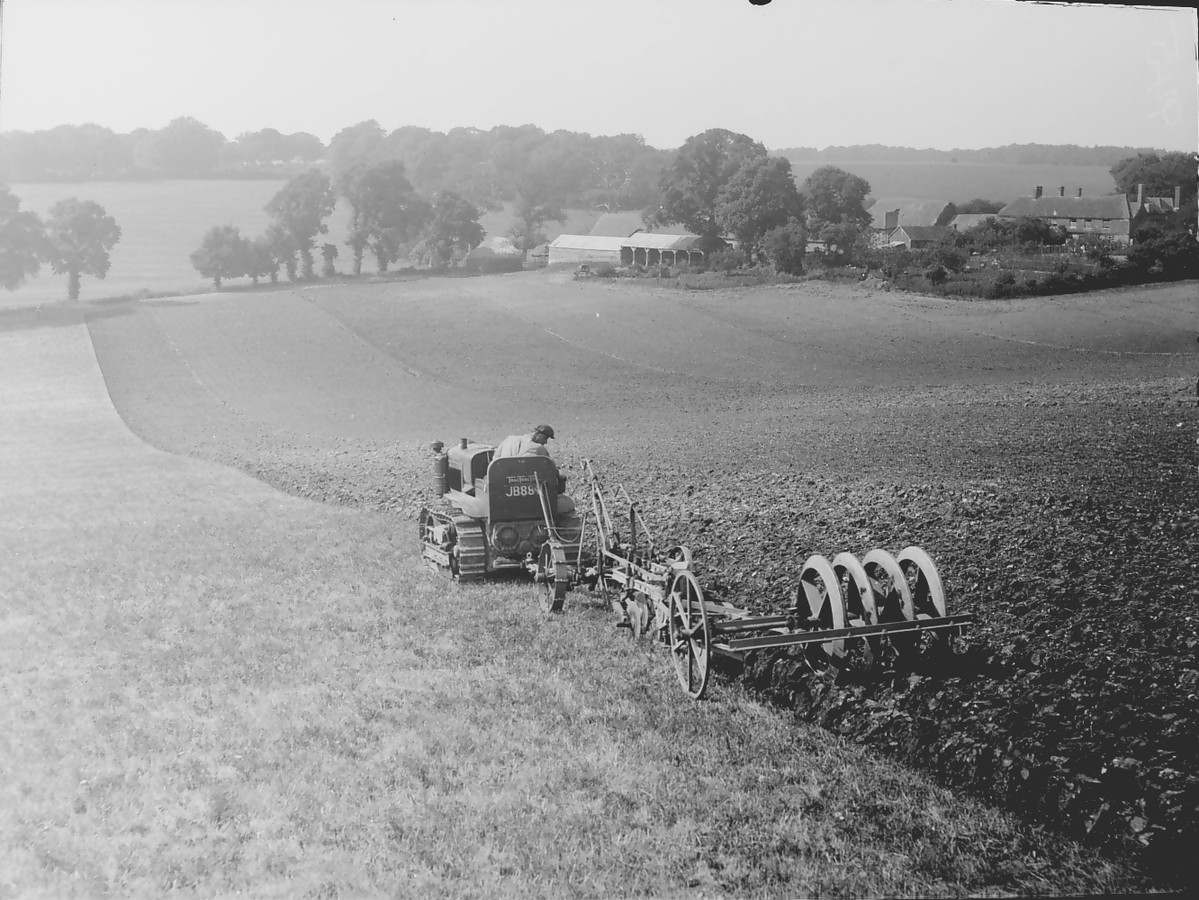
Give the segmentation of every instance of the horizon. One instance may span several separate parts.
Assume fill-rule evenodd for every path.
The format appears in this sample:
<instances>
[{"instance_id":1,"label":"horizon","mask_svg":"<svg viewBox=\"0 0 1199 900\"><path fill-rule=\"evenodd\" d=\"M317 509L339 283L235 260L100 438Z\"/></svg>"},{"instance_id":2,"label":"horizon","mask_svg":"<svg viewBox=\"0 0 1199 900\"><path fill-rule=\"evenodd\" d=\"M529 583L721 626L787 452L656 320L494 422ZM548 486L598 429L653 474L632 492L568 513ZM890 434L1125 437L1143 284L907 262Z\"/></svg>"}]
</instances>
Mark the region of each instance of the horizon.
<instances>
[{"instance_id":1,"label":"horizon","mask_svg":"<svg viewBox=\"0 0 1199 900\"><path fill-rule=\"evenodd\" d=\"M121 134L162 128L175 118L193 117L229 139L266 128L312 134L327 146L337 131L373 118L388 132L410 125L437 131L524 125L596 135L638 134L653 148L671 149L713 126L745 134L774 150L878 146L948 154L1023 145L1132 148L1172 152L1199 151L1199 83L1195 76L1195 9L1016 3L1011 0L854 0L752 5L745 0L596 0L565 3L548 0L408 0L401 4L367 0L257 0L238 4L225 0L104 0L1 0L3 55L0 59L0 132L31 132L90 122Z\"/></svg>"}]
</instances>

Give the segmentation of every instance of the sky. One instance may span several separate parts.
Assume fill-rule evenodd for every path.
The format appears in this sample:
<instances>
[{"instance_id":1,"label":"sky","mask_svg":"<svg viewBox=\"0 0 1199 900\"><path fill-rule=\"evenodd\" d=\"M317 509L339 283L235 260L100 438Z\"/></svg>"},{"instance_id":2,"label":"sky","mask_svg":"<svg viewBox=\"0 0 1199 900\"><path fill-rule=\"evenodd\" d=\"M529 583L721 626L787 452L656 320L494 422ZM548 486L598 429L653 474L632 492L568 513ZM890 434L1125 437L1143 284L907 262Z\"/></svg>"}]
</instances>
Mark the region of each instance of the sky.
<instances>
[{"instance_id":1,"label":"sky","mask_svg":"<svg viewBox=\"0 0 1199 900\"><path fill-rule=\"evenodd\" d=\"M90 121L124 134L138 128L158 129L181 115L198 119L228 137L265 128L309 132L326 142L342 128L373 118L388 131L411 124L439 131L526 124L597 135L635 133L655 148L671 148L714 126L746 134L772 149L872 144L948 150L1031 143L1199 150L1199 80L1196 67L1196 12L1170 7L1029 3L1012 0L775 0L761 7L744 0L0 0L4 14L0 68L0 131L31 131Z\"/></svg>"}]
</instances>

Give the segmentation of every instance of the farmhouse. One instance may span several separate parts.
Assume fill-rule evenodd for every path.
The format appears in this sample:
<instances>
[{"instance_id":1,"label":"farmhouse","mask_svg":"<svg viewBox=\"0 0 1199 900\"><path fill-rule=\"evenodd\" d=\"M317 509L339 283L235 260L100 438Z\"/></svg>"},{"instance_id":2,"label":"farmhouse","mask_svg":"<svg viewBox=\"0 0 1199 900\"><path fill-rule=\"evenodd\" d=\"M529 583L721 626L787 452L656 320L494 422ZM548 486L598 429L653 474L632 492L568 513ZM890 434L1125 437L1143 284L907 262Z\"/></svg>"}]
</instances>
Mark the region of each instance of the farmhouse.
<instances>
[{"instance_id":1,"label":"farmhouse","mask_svg":"<svg viewBox=\"0 0 1199 900\"><path fill-rule=\"evenodd\" d=\"M1066 197L1066 187L1060 186L1056 196L1044 196L1043 186L1035 186L1034 195L1018 197L999 211L998 217L1007 219L1026 217L1038 218L1065 229L1072 238L1089 237L1103 237L1118 243L1130 244L1132 212L1129 202L1123 193L1093 198L1082 196L1082 188L1078 189L1077 196Z\"/></svg>"},{"instance_id":2,"label":"farmhouse","mask_svg":"<svg viewBox=\"0 0 1199 900\"><path fill-rule=\"evenodd\" d=\"M618 266L641 265L674 265L698 263L704 259L704 253L699 248L700 236L653 233L639 231L625 237L597 235L560 235L548 244L548 264L606 262Z\"/></svg>"}]
</instances>

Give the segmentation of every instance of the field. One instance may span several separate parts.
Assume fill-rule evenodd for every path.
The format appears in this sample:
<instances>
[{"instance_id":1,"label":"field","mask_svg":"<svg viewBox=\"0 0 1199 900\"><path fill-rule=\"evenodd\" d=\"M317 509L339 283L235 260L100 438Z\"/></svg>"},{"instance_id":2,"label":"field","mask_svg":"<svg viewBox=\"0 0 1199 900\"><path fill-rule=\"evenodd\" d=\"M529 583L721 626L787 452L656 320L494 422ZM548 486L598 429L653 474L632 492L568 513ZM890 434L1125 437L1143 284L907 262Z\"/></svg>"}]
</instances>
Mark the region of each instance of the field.
<instances>
[{"instance_id":1,"label":"field","mask_svg":"<svg viewBox=\"0 0 1199 900\"><path fill-rule=\"evenodd\" d=\"M580 281L549 270L515 275L85 304L0 315L0 534L9 557L0 625L0 734L0 895L156 896L165 891L266 896L795 896L1092 893L1169 887L1195 875L1183 848L1196 806L1193 534L1196 526L1194 284L1048 300L962 304L818 284L712 293ZM667 537L692 545L706 590L762 610L783 602L807 553L921 544L939 561L954 609L980 616L960 669L897 685L830 690L776 658L721 676L706 703L683 700L662 653L613 632L609 612L582 591L547 620L524 582L456 589L418 566L413 521L429 492L427 441L499 437L542 419L558 428L555 456L570 474L585 456L628 486ZM1054 810L1015 785L1048 765L1079 789Z\"/></svg>"},{"instance_id":2,"label":"field","mask_svg":"<svg viewBox=\"0 0 1199 900\"><path fill-rule=\"evenodd\" d=\"M263 207L283 184L279 181L229 180L215 181L104 182L73 184L17 184L10 186L22 202L22 208L44 214L54 202L74 196L99 202L124 230L121 242L113 249L111 270L105 280L84 277L82 290L85 299L201 291L211 286L194 271L188 259L210 226L228 224L238 226L246 237L262 233L269 221ZM961 202L977 197L1005 200L1031 192L1034 185L1066 185L1071 194L1080 185L1088 196L1111 193L1114 187L1110 174L1101 167L845 163L843 167L868 179L876 195L940 198ZM66 278L45 271L16 291L0 294L0 308L57 302L66 297ZM349 272L351 264L345 242L349 211L342 202L327 222L328 234L323 238L339 247L338 271ZM597 210L569 210L566 222L548 222L545 232L550 239L561 233L588 233L601 212ZM506 235L512 223L511 207L487 213L480 219L488 235ZM792 167L798 181L802 181L817 165L803 163ZM367 259L363 270L374 273L373 260Z\"/></svg>"}]
</instances>

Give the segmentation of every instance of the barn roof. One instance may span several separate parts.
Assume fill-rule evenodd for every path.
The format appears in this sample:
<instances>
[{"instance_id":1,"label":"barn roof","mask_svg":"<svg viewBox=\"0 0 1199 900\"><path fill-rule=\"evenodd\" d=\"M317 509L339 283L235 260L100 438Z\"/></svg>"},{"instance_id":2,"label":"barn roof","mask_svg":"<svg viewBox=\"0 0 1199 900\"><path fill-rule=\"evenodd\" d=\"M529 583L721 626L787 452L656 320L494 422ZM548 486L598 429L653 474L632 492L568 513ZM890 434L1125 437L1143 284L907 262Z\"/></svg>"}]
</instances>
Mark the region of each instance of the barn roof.
<instances>
[{"instance_id":1,"label":"barn roof","mask_svg":"<svg viewBox=\"0 0 1199 900\"><path fill-rule=\"evenodd\" d=\"M553 248L565 249L619 252L624 247L661 250L693 250L698 248L700 237L693 235L678 235L643 232L638 232L629 236L621 237L598 235L577 235L561 234L548 245Z\"/></svg>"},{"instance_id":2,"label":"barn roof","mask_svg":"<svg viewBox=\"0 0 1199 900\"><path fill-rule=\"evenodd\" d=\"M948 201L905 197L881 197L874 200L868 208L872 218L871 228L884 229L886 225L886 213L899 210L898 225L934 226L949 204Z\"/></svg>"},{"instance_id":3,"label":"barn roof","mask_svg":"<svg viewBox=\"0 0 1199 900\"><path fill-rule=\"evenodd\" d=\"M702 239L698 236L689 234L668 234L656 232L637 232L623 239L622 246L637 248L665 250L687 250L698 249L698 243Z\"/></svg>"},{"instance_id":4,"label":"barn roof","mask_svg":"<svg viewBox=\"0 0 1199 900\"><path fill-rule=\"evenodd\" d=\"M614 236L627 237L639 231L648 231L642 217L642 213L637 211L622 211L602 214L589 233L594 236ZM672 234L679 235L688 233L684 227L676 225L669 225L656 227L652 233L661 234Z\"/></svg>"},{"instance_id":5,"label":"barn roof","mask_svg":"<svg viewBox=\"0 0 1199 900\"><path fill-rule=\"evenodd\" d=\"M1130 207L1127 199L1123 193L1098 197L1069 197L1053 196L1037 198L1030 196L1018 197L997 213L1004 218L1025 217L1050 218L1089 218L1126 220L1131 217Z\"/></svg>"},{"instance_id":6,"label":"barn roof","mask_svg":"<svg viewBox=\"0 0 1199 900\"><path fill-rule=\"evenodd\" d=\"M625 239L621 237L584 235L561 234L549 243L549 248L606 251L619 252Z\"/></svg>"}]
</instances>

